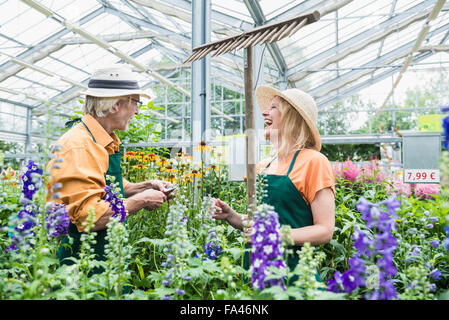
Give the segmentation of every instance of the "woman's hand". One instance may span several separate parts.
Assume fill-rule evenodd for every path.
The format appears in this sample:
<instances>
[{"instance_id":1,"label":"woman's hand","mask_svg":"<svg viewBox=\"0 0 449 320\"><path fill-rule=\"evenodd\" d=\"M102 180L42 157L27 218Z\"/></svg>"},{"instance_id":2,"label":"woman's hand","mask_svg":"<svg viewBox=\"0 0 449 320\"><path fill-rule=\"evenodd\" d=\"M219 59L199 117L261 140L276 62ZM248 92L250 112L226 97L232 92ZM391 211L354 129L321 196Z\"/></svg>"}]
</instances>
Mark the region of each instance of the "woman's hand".
<instances>
[{"instance_id":1,"label":"woman's hand","mask_svg":"<svg viewBox=\"0 0 449 320\"><path fill-rule=\"evenodd\" d=\"M243 232L244 232L246 238L248 238L248 242L250 243L251 241L250 237L253 231L254 221L252 220L248 220L247 216L243 216L245 217L242 219L243 228Z\"/></svg>"},{"instance_id":2,"label":"woman's hand","mask_svg":"<svg viewBox=\"0 0 449 320\"><path fill-rule=\"evenodd\" d=\"M219 220L225 220L229 222L229 218L233 211L228 204L223 201L219 199L213 199L215 206L214 208L215 210L212 216L212 218Z\"/></svg>"}]
</instances>

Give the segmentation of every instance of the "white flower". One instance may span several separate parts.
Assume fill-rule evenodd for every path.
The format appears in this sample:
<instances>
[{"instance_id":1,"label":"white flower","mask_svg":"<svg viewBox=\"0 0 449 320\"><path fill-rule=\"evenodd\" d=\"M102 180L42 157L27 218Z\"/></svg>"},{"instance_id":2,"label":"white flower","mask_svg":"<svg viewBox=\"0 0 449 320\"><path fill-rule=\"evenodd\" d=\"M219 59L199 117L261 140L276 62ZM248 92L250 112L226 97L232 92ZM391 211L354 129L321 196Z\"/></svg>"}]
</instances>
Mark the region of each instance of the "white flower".
<instances>
[{"instance_id":1,"label":"white flower","mask_svg":"<svg viewBox=\"0 0 449 320\"><path fill-rule=\"evenodd\" d=\"M255 268L261 267L259 266L262 264L262 260L260 259L256 259L256 260L253 265L254 265Z\"/></svg>"},{"instance_id":2,"label":"white flower","mask_svg":"<svg viewBox=\"0 0 449 320\"><path fill-rule=\"evenodd\" d=\"M258 230L260 232L264 232L265 231L265 227L264 224L260 224Z\"/></svg>"},{"instance_id":3,"label":"white flower","mask_svg":"<svg viewBox=\"0 0 449 320\"><path fill-rule=\"evenodd\" d=\"M262 242L263 241L263 237L260 235L259 234L256 238L256 242Z\"/></svg>"},{"instance_id":4,"label":"white flower","mask_svg":"<svg viewBox=\"0 0 449 320\"><path fill-rule=\"evenodd\" d=\"M273 247L270 245L265 245L264 248L264 252L267 254L269 254L273 252Z\"/></svg>"},{"instance_id":5,"label":"white flower","mask_svg":"<svg viewBox=\"0 0 449 320\"><path fill-rule=\"evenodd\" d=\"M270 233L269 238L271 241L275 241L277 238L275 233Z\"/></svg>"}]
</instances>

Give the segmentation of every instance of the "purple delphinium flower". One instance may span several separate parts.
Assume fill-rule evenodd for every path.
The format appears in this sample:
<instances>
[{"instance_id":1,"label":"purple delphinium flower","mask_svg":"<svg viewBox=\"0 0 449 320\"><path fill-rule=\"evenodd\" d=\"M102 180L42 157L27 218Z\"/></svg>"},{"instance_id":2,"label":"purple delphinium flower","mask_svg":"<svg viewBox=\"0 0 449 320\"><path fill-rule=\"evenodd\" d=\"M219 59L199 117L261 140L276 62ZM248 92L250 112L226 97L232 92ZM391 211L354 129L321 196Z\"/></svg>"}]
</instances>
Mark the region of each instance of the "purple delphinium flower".
<instances>
[{"instance_id":1,"label":"purple delphinium flower","mask_svg":"<svg viewBox=\"0 0 449 320\"><path fill-rule=\"evenodd\" d=\"M278 215L273 209L273 207L266 204L261 204L254 213L254 219L253 232L250 236L251 242L251 265L250 269L252 282L252 285L259 290L261 290L268 286L280 286L284 289L282 282L282 278L278 279L264 280L268 274L268 268L273 266L279 269L286 268L285 262L283 260L283 250L280 235L279 237L280 227L278 219Z\"/></svg>"},{"instance_id":2,"label":"purple delphinium flower","mask_svg":"<svg viewBox=\"0 0 449 320\"><path fill-rule=\"evenodd\" d=\"M398 297L391 278L398 272L393 263L393 252L396 248L397 244L397 239L390 233L395 229L394 220L397 218L396 209L400 207L400 202L393 196L386 200L378 203L372 203L362 197L356 207L361 213L362 218L367 222L366 224L368 228L375 232L372 240L360 230L356 230L353 237L354 242L354 246L357 250L355 256L349 262L349 269L342 274L335 272L334 276L339 278L335 280L328 280L328 289L335 292L343 292L350 293L359 287L366 287L366 266L373 265L378 265L379 286L375 287L373 291L366 294L365 297L371 300L386 300ZM386 206L388 212L382 211L382 206Z\"/></svg>"},{"instance_id":3,"label":"purple delphinium flower","mask_svg":"<svg viewBox=\"0 0 449 320\"><path fill-rule=\"evenodd\" d=\"M68 228L70 221L65 204L50 202L47 211L47 215L45 218L46 224L45 226L49 237L57 237L68 233Z\"/></svg>"},{"instance_id":4,"label":"purple delphinium flower","mask_svg":"<svg viewBox=\"0 0 449 320\"><path fill-rule=\"evenodd\" d=\"M222 252L222 246L215 242L209 242L204 245L204 252L208 257L210 259L216 259Z\"/></svg>"},{"instance_id":5,"label":"purple delphinium flower","mask_svg":"<svg viewBox=\"0 0 449 320\"><path fill-rule=\"evenodd\" d=\"M12 218L10 229L12 232L8 233L12 239L12 243L6 248L6 252L15 251L24 246L32 246L31 239L35 237L35 234L33 230L37 223L36 216L35 207L33 203L30 203L23 209L19 211L18 215Z\"/></svg>"},{"instance_id":6,"label":"purple delphinium flower","mask_svg":"<svg viewBox=\"0 0 449 320\"><path fill-rule=\"evenodd\" d=\"M430 243L432 247L439 247L440 243L440 241L436 239L432 240L428 242Z\"/></svg>"},{"instance_id":7,"label":"purple delphinium flower","mask_svg":"<svg viewBox=\"0 0 449 320\"><path fill-rule=\"evenodd\" d=\"M117 189L110 185L106 185L104 189L106 193L104 200L109 203L109 205L114 213L112 217L119 216L120 216L120 222L124 222L126 218L126 212L125 207L122 200L120 200L119 196L120 192Z\"/></svg>"},{"instance_id":8,"label":"purple delphinium flower","mask_svg":"<svg viewBox=\"0 0 449 320\"><path fill-rule=\"evenodd\" d=\"M442 121L442 126L445 137L444 142L444 146L447 150L448 149L449 133L449 116L446 116Z\"/></svg>"},{"instance_id":9,"label":"purple delphinium flower","mask_svg":"<svg viewBox=\"0 0 449 320\"><path fill-rule=\"evenodd\" d=\"M435 280L436 280L440 279L441 275L441 272L437 269L433 269L433 270L429 272L429 275Z\"/></svg>"},{"instance_id":10,"label":"purple delphinium flower","mask_svg":"<svg viewBox=\"0 0 449 320\"><path fill-rule=\"evenodd\" d=\"M42 183L42 179L43 169L39 168L37 164L30 160L27 165L27 170L23 175L21 179L23 183L22 193L25 199L32 200L33 196L38 190Z\"/></svg>"}]
</instances>

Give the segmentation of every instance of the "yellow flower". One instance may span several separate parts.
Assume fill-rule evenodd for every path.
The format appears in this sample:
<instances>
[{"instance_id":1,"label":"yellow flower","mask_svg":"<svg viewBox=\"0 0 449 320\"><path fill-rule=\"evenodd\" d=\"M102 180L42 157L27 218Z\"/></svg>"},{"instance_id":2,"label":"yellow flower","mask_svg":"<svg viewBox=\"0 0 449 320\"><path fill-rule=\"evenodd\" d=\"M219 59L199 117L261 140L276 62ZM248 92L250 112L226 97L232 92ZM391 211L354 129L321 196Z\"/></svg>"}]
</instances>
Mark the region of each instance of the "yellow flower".
<instances>
[{"instance_id":1,"label":"yellow flower","mask_svg":"<svg viewBox=\"0 0 449 320\"><path fill-rule=\"evenodd\" d=\"M170 178L169 176L168 181L172 183L176 183L177 181L176 176L174 175L170 175Z\"/></svg>"},{"instance_id":2,"label":"yellow flower","mask_svg":"<svg viewBox=\"0 0 449 320\"><path fill-rule=\"evenodd\" d=\"M178 171L178 170L173 168L173 167L169 165L167 166L162 168L161 171L166 172L173 173Z\"/></svg>"},{"instance_id":3,"label":"yellow flower","mask_svg":"<svg viewBox=\"0 0 449 320\"><path fill-rule=\"evenodd\" d=\"M193 177L197 178L201 178L202 176L202 174L198 172L198 171L194 169L191 173Z\"/></svg>"},{"instance_id":4,"label":"yellow flower","mask_svg":"<svg viewBox=\"0 0 449 320\"><path fill-rule=\"evenodd\" d=\"M209 152L213 149L211 147L206 145L206 142L202 141L201 141L199 145L194 148L194 151L199 151L204 152L206 150L208 152Z\"/></svg>"}]
</instances>

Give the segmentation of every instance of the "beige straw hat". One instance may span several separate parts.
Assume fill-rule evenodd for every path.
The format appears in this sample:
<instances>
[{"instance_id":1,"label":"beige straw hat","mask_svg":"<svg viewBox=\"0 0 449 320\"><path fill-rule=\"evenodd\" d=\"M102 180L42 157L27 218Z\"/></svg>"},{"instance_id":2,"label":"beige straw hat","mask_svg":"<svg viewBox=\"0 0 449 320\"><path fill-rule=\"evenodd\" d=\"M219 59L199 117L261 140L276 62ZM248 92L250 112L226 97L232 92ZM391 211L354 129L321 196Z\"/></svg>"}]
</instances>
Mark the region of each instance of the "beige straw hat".
<instances>
[{"instance_id":1,"label":"beige straw hat","mask_svg":"<svg viewBox=\"0 0 449 320\"><path fill-rule=\"evenodd\" d=\"M255 94L259 106L262 111L270 107L272 99L276 96L278 96L284 99L299 112L307 124L313 136L315 144L312 148L320 152L321 148L321 139L320 134L316 125L318 112L317 106L312 96L299 89L295 88L287 89L283 91L278 90L268 86L262 85L257 87Z\"/></svg>"}]
</instances>

